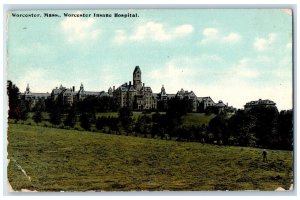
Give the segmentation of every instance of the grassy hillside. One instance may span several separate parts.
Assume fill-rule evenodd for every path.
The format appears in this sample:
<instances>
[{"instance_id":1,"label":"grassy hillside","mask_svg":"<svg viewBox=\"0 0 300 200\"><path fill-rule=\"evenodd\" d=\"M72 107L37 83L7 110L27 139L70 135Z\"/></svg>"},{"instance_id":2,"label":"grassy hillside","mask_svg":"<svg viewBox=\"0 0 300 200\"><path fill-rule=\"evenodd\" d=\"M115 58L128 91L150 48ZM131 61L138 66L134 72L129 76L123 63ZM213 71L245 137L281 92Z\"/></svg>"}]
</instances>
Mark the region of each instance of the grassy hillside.
<instances>
[{"instance_id":1,"label":"grassy hillside","mask_svg":"<svg viewBox=\"0 0 300 200\"><path fill-rule=\"evenodd\" d=\"M10 162L8 168L8 177L13 189L18 190L22 188L41 191L86 191L90 190L103 191L110 191L153 190L157 191L168 190L200 191L223 190L274 190L278 187L289 188L292 178L292 153L288 151L268 151L269 163L262 162L261 149L249 148L216 146L197 143L188 143L153 139L129 137L79 131L49 128L16 124L9 124L8 137L8 150ZM24 174L21 169L30 177L31 181Z\"/></svg>"}]
</instances>

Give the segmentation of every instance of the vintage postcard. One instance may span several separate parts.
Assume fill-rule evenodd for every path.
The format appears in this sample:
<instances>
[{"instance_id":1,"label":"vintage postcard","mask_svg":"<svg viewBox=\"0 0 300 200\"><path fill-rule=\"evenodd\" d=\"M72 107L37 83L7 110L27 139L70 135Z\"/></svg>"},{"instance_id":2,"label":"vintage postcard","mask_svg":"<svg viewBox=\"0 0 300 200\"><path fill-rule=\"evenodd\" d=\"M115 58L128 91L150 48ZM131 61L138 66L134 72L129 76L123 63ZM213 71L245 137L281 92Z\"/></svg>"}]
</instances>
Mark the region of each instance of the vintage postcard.
<instances>
[{"instance_id":1,"label":"vintage postcard","mask_svg":"<svg viewBox=\"0 0 300 200\"><path fill-rule=\"evenodd\" d=\"M6 14L7 72L8 119L7 142L7 175L8 191L65 192L105 192L126 191L132 192L151 191L163 192L170 191L281 191L293 192L294 170L293 151L294 147L293 74L293 9L109 9L87 10L11 10Z\"/></svg>"}]
</instances>

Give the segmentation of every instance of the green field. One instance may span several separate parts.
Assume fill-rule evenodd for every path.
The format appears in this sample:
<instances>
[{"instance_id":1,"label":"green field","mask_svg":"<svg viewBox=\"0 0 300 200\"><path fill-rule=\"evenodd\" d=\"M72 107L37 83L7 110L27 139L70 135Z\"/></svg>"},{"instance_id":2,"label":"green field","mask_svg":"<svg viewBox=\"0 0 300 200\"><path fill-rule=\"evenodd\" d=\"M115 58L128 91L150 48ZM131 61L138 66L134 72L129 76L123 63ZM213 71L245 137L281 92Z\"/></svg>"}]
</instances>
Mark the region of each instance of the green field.
<instances>
[{"instance_id":1,"label":"green field","mask_svg":"<svg viewBox=\"0 0 300 200\"><path fill-rule=\"evenodd\" d=\"M274 190L279 187L289 189L293 176L293 163L292 152L269 150L268 154L269 162L262 162L261 149L238 147L217 146L192 142L188 143L154 139L114 135L62 129L48 128L18 124L9 124L8 137L8 157L10 161L8 167L8 179L14 190L27 189L41 191L139 191L143 190L158 191L168 190L175 191L254 190ZM28 177L24 175L25 171Z\"/></svg>"}]
</instances>

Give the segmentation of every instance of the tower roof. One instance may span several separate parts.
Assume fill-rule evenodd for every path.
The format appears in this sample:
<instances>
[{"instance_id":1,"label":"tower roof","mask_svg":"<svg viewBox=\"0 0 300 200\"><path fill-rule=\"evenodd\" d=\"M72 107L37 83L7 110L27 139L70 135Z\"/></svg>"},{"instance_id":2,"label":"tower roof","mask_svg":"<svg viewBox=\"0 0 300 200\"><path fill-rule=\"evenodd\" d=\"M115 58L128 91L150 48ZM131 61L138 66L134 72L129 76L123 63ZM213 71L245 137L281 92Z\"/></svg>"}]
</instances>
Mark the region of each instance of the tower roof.
<instances>
[{"instance_id":1,"label":"tower roof","mask_svg":"<svg viewBox=\"0 0 300 200\"><path fill-rule=\"evenodd\" d=\"M140 72L141 72L140 68L138 67L140 66L136 66L133 73Z\"/></svg>"}]
</instances>

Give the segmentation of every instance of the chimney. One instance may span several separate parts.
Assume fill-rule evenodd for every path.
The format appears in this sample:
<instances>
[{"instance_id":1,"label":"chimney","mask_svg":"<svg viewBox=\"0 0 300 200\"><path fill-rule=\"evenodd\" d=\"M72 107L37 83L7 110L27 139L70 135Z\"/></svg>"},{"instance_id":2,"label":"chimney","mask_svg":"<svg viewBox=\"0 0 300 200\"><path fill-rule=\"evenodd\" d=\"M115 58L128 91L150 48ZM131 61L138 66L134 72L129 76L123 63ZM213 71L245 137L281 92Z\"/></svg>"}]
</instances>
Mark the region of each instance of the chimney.
<instances>
[{"instance_id":1,"label":"chimney","mask_svg":"<svg viewBox=\"0 0 300 200\"><path fill-rule=\"evenodd\" d=\"M74 85L72 89L73 91L74 93L75 91L75 87Z\"/></svg>"},{"instance_id":2,"label":"chimney","mask_svg":"<svg viewBox=\"0 0 300 200\"><path fill-rule=\"evenodd\" d=\"M129 86L131 86L131 81L129 81Z\"/></svg>"},{"instance_id":3,"label":"chimney","mask_svg":"<svg viewBox=\"0 0 300 200\"><path fill-rule=\"evenodd\" d=\"M145 83L143 83L143 87L145 87Z\"/></svg>"},{"instance_id":4,"label":"chimney","mask_svg":"<svg viewBox=\"0 0 300 200\"><path fill-rule=\"evenodd\" d=\"M113 91L115 91L115 86L113 86Z\"/></svg>"}]
</instances>

